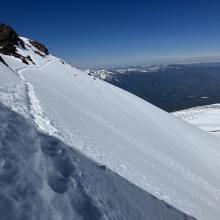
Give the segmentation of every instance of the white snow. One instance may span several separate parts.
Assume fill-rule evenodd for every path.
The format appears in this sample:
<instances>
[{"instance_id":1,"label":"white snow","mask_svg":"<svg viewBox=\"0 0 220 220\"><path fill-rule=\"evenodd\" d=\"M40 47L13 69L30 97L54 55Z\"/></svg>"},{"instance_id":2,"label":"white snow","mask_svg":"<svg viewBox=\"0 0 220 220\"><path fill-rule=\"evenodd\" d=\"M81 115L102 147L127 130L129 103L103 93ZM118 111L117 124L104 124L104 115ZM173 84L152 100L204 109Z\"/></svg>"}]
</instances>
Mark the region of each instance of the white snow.
<instances>
[{"instance_id":1,"label":"white snow","mask_svg":"<svg viewBox=\"0 0 220 220\"><path fill-rule=\"evenodd\" d=\"M15 72L11 69L10 69L0 62L0 102L5 104L8 106L10 106L13 110L18 112L24 116L29 118L29 114L27 100L26 88L25 84L22 79L19 78Z\"/></svg>"},{"instance_id":2,"label":"white snow","mask_svg":"<svg viewBox=\"0 0 220 220\"><path fill-rule=\"evenodd\" d=\"M173 113L172 114L181 119L202 129L203 130L207 131L215 135L220 136L220 104L214 104L210 105L200 106L175 112Z\"/></svg>"},{"instance_id":3,"label":"white snow","mask_svg":"<svg viewBox=\"0 0 220 220\"><path fill-rule=\"evenodd\" d=\"M34 120L38 124L38 128L45 132L49 128L44 124L48 122L66 143L76 148L91 158L105 165L141 188L166 201L175 207L199 219L218 220L220 215L219 203L220 197L220 156L219 139L191 125L180 120L137 97L112 85L98 79L94 79L85 73L66 64L62 64L59 59L51 55L38 62L37 54L30 54L36 65L24 65L10 57L4 57L5 61L20 75L20 79L26 82L32 88L27 91L29 97L33 95L32 106L36 111L32 112L33 119L39 114L40 121Z\"/></svg>"},{"instance_id":4,"label":"white snow","mask_svg":"<svg viewBox=\"0 0 220 220\"><path fill-rule=\"evenodd\" d=\"M121 177L99 164L95 163L75 150L66 145L58 139L36 131L35 126L17 113L13 112L0 103L0 192L0 219L3 220L65 220L79 219L86 220L145 220L147 218L154 220L194 220L188 216L140 189Z\"/></svg>"}]
</instances>

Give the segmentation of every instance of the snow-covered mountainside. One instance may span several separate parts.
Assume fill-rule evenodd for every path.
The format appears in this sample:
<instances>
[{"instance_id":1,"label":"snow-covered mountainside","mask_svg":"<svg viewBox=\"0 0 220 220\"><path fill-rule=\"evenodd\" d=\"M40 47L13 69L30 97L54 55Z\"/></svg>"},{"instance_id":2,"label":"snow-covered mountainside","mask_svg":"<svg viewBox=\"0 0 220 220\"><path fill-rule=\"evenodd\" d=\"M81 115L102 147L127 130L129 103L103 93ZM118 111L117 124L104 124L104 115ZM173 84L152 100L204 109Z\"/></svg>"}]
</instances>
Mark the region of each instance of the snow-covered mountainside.
<instances>
[{"instance_id":1,"label":"snow-covered mountainside","mask_svg":"<svg viewBox=\"0 0 220 220\"><path fill-rule=\"evenodd\" d=\"M175 112L172 114L179 118L200 128L211 133L219 136L220 134L220 104L211 104L213 105L200 106Z\"/></svg>"},{"instance_id":2,"label":"snow-covered mountainside","mask_svg":"<svg viewBox=\"0 0 220 220\"><path fill-rule=\"evenodd\" d=\"M162 201L161 201L133 185L126 180L109 170L105 166L97 164L81 154L73 148L68 146L56 138L39 132L35 128L33 124L29 122L19 114L0 104L0 187L0 220L15 220L22 219L35 220L64 220L81 219L86 220L117 219L137 219L137 220L149 218L150 219L167 219L188 220L193 219Z\"/></svg>"},{"instance_id":3,"label":"snow-covered mountainside","mask_svg":"<svg viewBox=\"0 0 220 220\"><path fill-rule=\"evenodd\" d=\"M0 62L0 102L8 106L34 124L38 130L36 136L37 146L43 141L39 131L60 139L65 143L64 150L68 149L67 144L90 158L112 170L137 186L184 212L199 219L218 220L220 215L219 205L220 195L220 161L219 138L209 134L189 124L182 121L146 102L138 97L94 77L69 65L50 54L45 53L42 45L37 45L25 38L19 38L24 45L16 44L12 54L5 53L0 55L9 67ZM156 208L153 203L138 201L132 197L141 198L126 187L122 191L124 196L119 198L120 203L127 214L124 218L122 213L114 218L108 213L112 206L115 211L117 206L112 205L111 198L106 209L107 198L113 187L119 187L112 195L116 197L124 186L115 181L115 185L106 177L107 184L102 189L103 196L95 190L99 187L92 189L77 183L78 177L91 178L85 184L91 180L99 182L103 175L96 179L96 171L93 165L87 167L87 161L81 166L82 172L76 176L77 181L68 175L69 166L65 172L62 167L63 160L59 161L59 156L53 156L53 149L57 149L56 144L52 142L52 149L48 148L48 156L37 153L38 160L33 165L33 169L41 168L44 172L52 173L52 182L49 181L50 188L62 187L72 183L70 195L66 192L61 195L48 192L48 185L44 186L44 191L40 191L48 200L43 202L52 204L61 215L58 219L65 219L66 204L71 201L75 184L78 197L71 204L80 212L85 209L91 210L91 195L97 195L93 202L98 203L102 214L102 219L142 219L129 213L134 211L127 204L123 205L124 201L132 205L141 216L140 209L145 213L143 219L150 216L143 211ZM174 216L168 217L158 207L157 210L158 214L148 219L179 219ZM77 159L69 152L67 157L74 161ZM14 206L18 212L20 203L15 201ZM22 162L16 169L22 169L24 161L19 157ZM55 154L62 154L62 149L58 148ZM13 191L8 194L6 201L11 201L10 196ZM94 190L93 194L87 194L87 190ZM81 219L89 219L87 213ZM39 160L44 160L43 164L39 165ZM78 208L78 200L83 202ZM71 213L73 208L69 208L67 212ZM80 167L80 158L76 164ZM4 159L1 167L5 168ZM6 138L11 140L8 132ZM41 200L35 202L40 206ZM106 201L102 202L105 195ZM69 178L65 178L66 172ZM111 190L108 193L105 189ZM9 172L11 164L9 163Z\"/></svg>"}]
</instances>

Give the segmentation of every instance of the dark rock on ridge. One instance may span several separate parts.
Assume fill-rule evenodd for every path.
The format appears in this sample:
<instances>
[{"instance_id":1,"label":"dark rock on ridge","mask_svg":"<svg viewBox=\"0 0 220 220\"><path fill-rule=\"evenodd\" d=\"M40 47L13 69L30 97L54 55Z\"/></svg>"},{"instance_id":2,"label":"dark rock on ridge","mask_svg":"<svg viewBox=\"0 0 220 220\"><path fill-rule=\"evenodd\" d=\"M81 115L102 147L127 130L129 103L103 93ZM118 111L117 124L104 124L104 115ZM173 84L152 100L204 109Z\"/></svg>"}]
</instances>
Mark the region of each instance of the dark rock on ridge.
<instances>
[{"instance_id":1,"label":"dark rock on ridge","mask_svg":"<svg viewBox=\"0 0 220 220\"><path fill-rule=\"evenodd\" d=\"M25 43L22 39L20 39L18 35L14 30L14 29L10 27L10 26L3 23L1 23L0 26L0 53L7 55L13 56L22 60L22 62L28 65L29 65L30 61L33 64L35 64L31 57L29 56L24 56L18 53L16 46L22 48L22 49L26 49L26 47L30 47L30 45L26 44ZM35 52L35 53L43 57L47 57L45 56L49 54L48 48L47 50L46 46L39 42L34 40L30 40L29 43L37 49L33 51ZM3 62L2 60L1 58L1 62Z\"/></svg>"},{"instance_id":2,"label":"dark rock on ridge","mask_svg":"<svg viewBox=\"0 0 220 220\"><path fill-rule=\"evenodd\" d=\"M43 45L43 44L39 42L34 40L30 40L30 42L29 40L30 44L37 48L38 50L42 52L46 55L49 55L49 52L45 45Z\"/></svg>"},{"instance_id":3,"label":"dark rock on ridge","mask_svg":"<svg viewBox=\"0 0 220 220\"><path fill-rule=\"evenodd\" d=\"M0 26L0 53L7 55L13 56L22 60L22 62L28 65L29 65L28 60L32 62L34 65L34 63L30 57L27 57L23 56L17 52L16 46L18 46L23 49L26 49L25 44L23 40L19 38L18 34L8 25L1 23ZM2 63L2 60L1 61Z\"/></svg>"},{"instance_id":4,"label":"dark rock on ridge","mask_svg":"<svg viewBox=\"0 0 220 220\"><path fill-rule=\"evenodd\" d=\"M46 55L39 51L38 50L34 50L35 54L37 54L45 58L46 56Z\"/></svg>"},{"instance_id":5,"label":"dark rock on ridge","mask_svg":"<svg viewBox=\"0 0 220 220\"><path fill-rule=\"evenodd\" d=\"M35 64L31 57L29 55L25 58L34 64L35 66Z\"/></svg>"},{"instance_id":6,"label":"dark rock on ridge","mask_svg":"<svg viewBox=\"0 0 220 220\"><path fill-rule=\"evenodd\" d=\"M15 54L17 50L16 49L15 44L16 46L20 46L24 49L25 49L25 45L23 40L20 39L18 35L9 25L6 25L2 23L0 25L0 52L6 55L8 55Z\"/></svg>"}]
</instances>

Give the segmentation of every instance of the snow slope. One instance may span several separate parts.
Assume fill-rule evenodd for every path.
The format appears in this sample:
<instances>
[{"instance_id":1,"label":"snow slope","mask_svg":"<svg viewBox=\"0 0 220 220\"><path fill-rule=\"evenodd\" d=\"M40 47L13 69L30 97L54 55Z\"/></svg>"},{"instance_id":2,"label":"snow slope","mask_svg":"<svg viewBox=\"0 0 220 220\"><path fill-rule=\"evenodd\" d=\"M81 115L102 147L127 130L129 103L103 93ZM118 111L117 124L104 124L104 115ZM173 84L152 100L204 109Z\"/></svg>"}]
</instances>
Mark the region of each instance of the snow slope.
<instances>
[{"instance_id":1,"label":"snow slope","mask_svg":"<svg viewBox=\"0 0 220 220\"><path fill-rule=\"evenodd\" d=\"M4 56L6 62L19 76L26 89L31 117L40 130L55 135L71 146L76 148L91 158L106 166L138 186L157 197L166 201L177 208L199 219L218 220L220 215L219 205L220 195L220 178L219 174L220 166L219 157L220 159L219 139L195 127L190 125L155 107L141 99L131 94L101 80L95 79L87 74L64 63L54 56L50 55L42 60L38 58L36 54L30 54L36 65L25 65L12 57ZM28 40L24 39L27 44ZM25 53L29 53L28 49Z\"/></svg>"},{"instance_id":2,"label":"snow slope","mask_svg":"<svg viewBox=\"0 0 220 220\"><path fill-rule=\"evenodd\" d=\"M68 220L72 219L95 220L107 219L136 220L147 219L155 219L159 220L168 219L184 220L192 218L184 214L133 185L126 180L104 167L90 160L72 148L66 145L58 139L48 135L38 132L33 125L17 113L0 104L0 184L0 220L39 220L58 220L63 219Z\"/></svg>"},{"instance_id":3,"label":"snow slope","mask_svg":"<svg viewBox=\"0 0 220 220\"><path fill-rule=\"evenodd\" d=\"M220 136L220 104L211 104L213 105L200 106L175 112L172 114L179 118L202 129L218 136Z\"/></svg>"}]
</instances>

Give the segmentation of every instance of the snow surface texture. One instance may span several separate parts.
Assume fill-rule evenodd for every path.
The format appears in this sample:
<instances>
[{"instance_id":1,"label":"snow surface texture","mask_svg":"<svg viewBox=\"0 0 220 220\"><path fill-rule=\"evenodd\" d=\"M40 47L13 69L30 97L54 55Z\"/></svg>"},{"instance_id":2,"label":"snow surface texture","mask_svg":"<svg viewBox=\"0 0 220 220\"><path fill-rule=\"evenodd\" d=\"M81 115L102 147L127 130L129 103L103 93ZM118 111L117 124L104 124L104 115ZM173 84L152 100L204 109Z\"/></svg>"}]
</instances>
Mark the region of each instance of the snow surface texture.
<instances>
[{"instance_id":1,"label":"snow surface texture","mask_svg":"<svg viewBox=\"0 0 220 220\"><path fill-rule=\"evenodd\" d=\"M3 220L70 220L75 219L90 220L109 219L132 220L151 219L160 220L169 219L181 220L194 219L177 210L164 202L138 188L121 177L107 169L106 167L93 162L72 148L66 145L58 139L48 135L38 132L33 125L17 113L0 104L0 119L1 123L0 128L0 219Z\"/></svg>"},{"instance_id":2,"label":"snow surface texture","mask_svg":"<svg viewBox=\"0 0 220 220\"><path fill-rule=\"evenodd\" d=\"M23 81L18 77L16 75L13 71L1 63L0 64L0 102L5 104L9 106L14 110L21 113L22 114L28 116L27 99L26 87Z\"/></svg>"},{"instance_id":3,"label":"snow surface texture","mask_svg":"<svg viewBox=\"0 0 220 220\"><path fill-rule=\"evenodd\" d=\"M172 114L179 118L202 129L218 136L220 136L220 104L213 104L211 105L201 106L183 110L175 112Z\"/></svg>"},{"instance_id":4,"label":"snow surface texture","mask_svg":"<svg viewBox=\"0 0 220 220\"><path fill-rule=\"evenodd\" d=\"M60 138L66 143L78 149L89 157L106 166L148 192L181 210L199 219L210 220L219 220L220 212L219 206L220 194L220 178L219 174L220 166L219 160L220 156L219 139L195 127L190 125L155 107L143 100L131 94L101 80L95 79L91 76L64 63L54 56L50 55L45 58L40 58L29 49L24 52L30 55L36 66L22 64L19 60L7 56L3 57L6 62L16 73L22 83L26 85L26 94L28 98L24 101L28 106L30 117L39 129L47 133L55 135ZM17 107L16 101L14 107L15 111ZM25 43L29 42L24 38Z\"/></svg>"}]
</instances>

